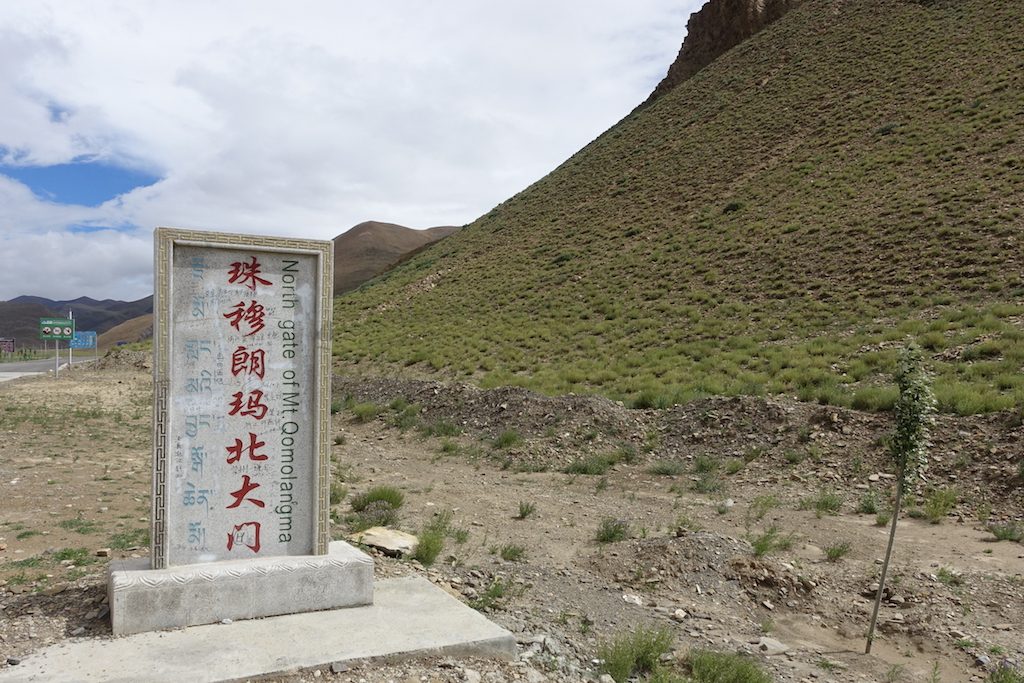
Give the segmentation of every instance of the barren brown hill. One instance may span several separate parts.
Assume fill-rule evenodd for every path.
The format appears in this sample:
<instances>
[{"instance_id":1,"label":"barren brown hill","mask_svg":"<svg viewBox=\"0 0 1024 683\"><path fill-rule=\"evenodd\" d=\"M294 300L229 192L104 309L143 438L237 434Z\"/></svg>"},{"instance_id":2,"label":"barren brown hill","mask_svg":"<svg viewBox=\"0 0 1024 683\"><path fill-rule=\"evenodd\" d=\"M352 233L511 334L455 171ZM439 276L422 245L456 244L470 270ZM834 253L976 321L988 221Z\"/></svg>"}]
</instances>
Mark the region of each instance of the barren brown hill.
<instances>
[{"instance_id":1,"label":"barren brown hill","mask_svg":"<svg viewBox=\"0 0 1024 683\"><path fill-rule=\"evenodd\" d=\"M100 349L108 349L116 345L120 342L132 343L146 340L152 337L152 313L147 313L119 324L99 336L98 343Z\"/></svg>"},{"instance_id":2,"label":"barren brown hill","mask_svg":"<svg viewBox=\"0 0 1024 683\"><path fill-rule=\"evenodd\" d=\"M32 302L10 301L0 301L0 338L14 338L17 348L29 347L34 348L41 348L43 344L39 337L39 318L55 316L55 312L40 303Z\"/></svg>"},{"instance_id":3,"label":"barren brown hill","mask_svg":"<svg viewBox=\"0 0 1024 683\"><path fill-rule=\"evenodd\" d=\"M408 255L458 230L456 226L442 226L421 230L417 230L394 224L375 221L367 221L357 225L334 239L334 295L350 291L387 270Z\"/></svg>"}]
</instances>

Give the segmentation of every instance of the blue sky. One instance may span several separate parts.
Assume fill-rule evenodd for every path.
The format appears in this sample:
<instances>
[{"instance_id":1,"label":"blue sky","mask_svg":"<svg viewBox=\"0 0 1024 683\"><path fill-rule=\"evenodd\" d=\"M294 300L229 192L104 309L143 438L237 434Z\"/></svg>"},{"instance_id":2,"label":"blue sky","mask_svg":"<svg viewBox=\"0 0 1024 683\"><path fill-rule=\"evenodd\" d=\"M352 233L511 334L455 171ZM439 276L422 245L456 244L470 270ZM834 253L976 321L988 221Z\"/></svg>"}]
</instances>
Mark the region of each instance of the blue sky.
<instances>
[{"instance_id":1,"label":"blue sky","mask_svg":"<svg viewBox=\"0 0 1024 683\"><path fill-rule=\"evenodd\" d=\"M416 228L468 223L549 172L639 104L663 76L679 49L688 16L703 4L697 0L525 0L500 5L463 0L350 3L309 0L299 10L268 0L84 2L0 2L0 200L0 301L26 293L53 298L138 299L152 292L152 231L158 225L329 240L363 220L390 221Z\"/></svg>"},{"instance_id":2,"label":"blue sky","mask_svg":"<svg viewBox=\"0 0 1024 683\"><path fill-rule=\"evenodd\" d=\"M44 166L16 166L0 164L0 173L27 186L38 199L57 203L95 207L137 188L152 185L161 180L158 176L135 170L92 161L73 161L69 163Z\"/></svg>"}]
</instances>

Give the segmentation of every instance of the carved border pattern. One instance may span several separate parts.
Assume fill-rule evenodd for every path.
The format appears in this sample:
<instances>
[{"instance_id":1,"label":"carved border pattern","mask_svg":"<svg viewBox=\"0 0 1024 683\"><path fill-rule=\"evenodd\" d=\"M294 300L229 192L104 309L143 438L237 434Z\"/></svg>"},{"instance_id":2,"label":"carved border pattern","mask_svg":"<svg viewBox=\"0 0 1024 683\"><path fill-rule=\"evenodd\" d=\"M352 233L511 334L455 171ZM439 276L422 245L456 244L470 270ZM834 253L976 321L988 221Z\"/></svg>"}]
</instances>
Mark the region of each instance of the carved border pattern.
<instances>
[{"instance_id":1,"label":"carved border pattern","mask_svg":"<svg viewBox=\"0 0 1024 683\"><path fill-rule=\"evenodd\" d=\"M155 283L154 308L154 426L151 533L151 564L153 569L167 568L169 553L166 538L166 483L168 463L166 444L167 436L167 396L170 379L170 308L174 245L203 246L249 250L283 251L314 255L317 260L319 284L317 338L318 363L316 367L317 409L314 416L316 437L318 486L313 551L315 555L327 555L330 541L329 510L330 475L330 454L329 449L333 295L333 243L329 241L269 237L158 227L154 235Z\"/></svg>"}]
</instances>

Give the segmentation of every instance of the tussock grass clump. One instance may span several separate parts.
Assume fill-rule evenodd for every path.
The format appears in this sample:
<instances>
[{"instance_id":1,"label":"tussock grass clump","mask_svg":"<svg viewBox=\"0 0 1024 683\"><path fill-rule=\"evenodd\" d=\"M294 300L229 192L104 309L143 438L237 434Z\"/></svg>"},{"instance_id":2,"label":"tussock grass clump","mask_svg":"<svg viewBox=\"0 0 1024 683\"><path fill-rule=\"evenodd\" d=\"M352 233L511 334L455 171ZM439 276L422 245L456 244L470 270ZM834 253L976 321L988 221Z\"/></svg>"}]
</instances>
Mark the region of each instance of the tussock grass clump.
<instances>
[{"instance_id":1,"label":"tussock grass clump","mask_svg":"<svg viewBox=\"0 0 1024 683\"><path fill-rule=\"evenodd\" d=\"M750 542L753 549L753 553L756 557L760 557L772 552L790 550L794 541L794 533L783 534L780 528L776 525L772 525L761 534L753 538Z\"/></svg>"},{"instance_id":2,"label":"tussock grass clump","mask_svg":"<svg viewBox=\"0 0 1024 683\"><path fill-rule=\"evenodd\" d=\"M640 628L632 632L619 636L599 647L597 657L601 660L600 671L608 674L618 683L624 683L633 676L649 674L656 670L661 656L671 651L672 643L671 633L666 629L656 629Z\"/></svg>"},{"instance_id":3,"label":"tussock grass clump","mask_svg":"<svg viewBox=\"0 0 1024 683\"><path fill-rule=\"evenodd\" d=\"M567 473L593 476L605 474L610 468L619 462L619 458L613 453L611 454L596 454L589 456L580 458L570 463L563 471Z\"/></svg>"},{"instance_id":4,"label":"tussock grass clump","mask_svg":"<svg viewBox=\"0 0 1024 683\"><path fill-rule=\"evenodd\" d=\"M953 509L957 501L957 493L955 488L951 487L944 487L930 490L926 495L922 508L924 516L931 524L939 524Z\"/></svg>"},{"instance_id":5,"label":"tussock grass clump","mask_svg":"<svg viewBox=\"0 0 1024 683\"><path fill-rule=\"evenodd\" d=\"M826 514L833 515L838 514L842 506L843 499L838 493L831 491L821 491L816 496L808 498L802 499L798 506L800 510L814 510L816 514L819 518Z\"/></svg>"},{"instance_id":6,"label":"tussock grass clump","mask_svg":"<svg viewBox=\"0 0 1024 683\"><path fill-rule=\"evenodd\" d=\"M851 543L847 541L836 541L824 547L824 552L827 560L831 562L836 562L847 555L852 549Z\"/></svg>"},{"instance_id":7,"label":"tussock grass clump","mask_svg":"<svg viewBox=\"0 0 1024 683\"><path fill-rule=\"evenodd\" d=\"M356 420L361 423L366 423L376 418L384 410L378 405L371 402L357 403L351 406L350 410Z\"/></svg>"},{"instance_id":8,"label":"tussock grass clump","mask_svg":"<svg viewBox=\"0 0 1024 683\"><path fill-rule=\"evenodd\" d=\"M604 544L621 541L627 538L629 534L629 522L626 520L611 518L604 518L600 524L596 533L596 539L598 543Z\"/></svg>"},{"instance_id":9,"label":"tussock grass clump","mask_svg":"<svg viewBox=\"0 0 1024 683\"><path fill-rule=\"evenodd\" d=\"M524 520L532 515L536 512L536 504L528 501L519 501L518 511L514 518L518 520Z\"/></svg>"},{"instance_id":10,"label":"tussock grass clump","mask_svg":"<svg viewBox=\"0 0 1024 683\"><path fill-rule=\"evenodd\" d=\"M1024 526L1014 522L1008 522L1001 524L990 524L988 527L989 532L994 536L997 541L1007 541L1022 542L1024 539Z\"/></svg>"},{"instance_id":11,"label":"tussock grass clump","mask_svg":"<svg viewBox=\"0 0 1024 683\"><path fill-rule=\"evenodd\" d=\"M444 548L445 536L443 532L435 529L426 529L417 536L417 545L410 555L410 559L416 560L425 566L429 566L433 564Z\"/></svg>"},{"instance_id":12,"label":"tussock grass clump","mask_svg":"<svg viewBox=\"0 0 1024 683\"><path fill-rule=\"evenodd\" d=\"M772 683L772 678L762 670L750 659L741 655L704 650L694 650L688 655L685 662L691 676L693 683Z\"/></svg>"},{"instance_id":13,"label":"tussock grass clump","mask_svg":"<svg viewBox=\"0 0 1024 683\"><path fill-rule=\"evenodd\" d=\"M367 491L351 498L350 504L354 512L362 512L374 502L384 502L392 509L400 509L404 502L404 494L398 489L392 486L386 485L380 485L374 487Z\"/></svg>"},{"instance_id":14,"label":"tussock grass clump","mask_svg":"<svg viewBox=\"0 0 1024 683\"><path fill-rule=\"evenodd\" d=\"M648 471L652 474L663 476L676 476L682 474L686 469L683 463L679 461L666 460L662 460L654 463L649 467Z\"/></svg>"},{"instance_id":15,"label":"tussock grass clump","mask_svg":"<svg viewBox=\"0 0 1024 683\"><path fill-rule=\"evenodd\" d=\"M523 443L523 438L518 432L511 430L506 430L499 435L493 442L493 447L497 449L508 449Z\"/></svg>"},{"instance_id":16,"label":"tussock grass clump","mask_svg":"<svg viewBox=\"0 0 1024 683\"><path fill-rule=\"evenodd\" d=\"M525 559L526 549L523 545L511 544L503 544L498 550L498 554L503 560L513 562L518 562Z\"/></svg>"}]
</instances>

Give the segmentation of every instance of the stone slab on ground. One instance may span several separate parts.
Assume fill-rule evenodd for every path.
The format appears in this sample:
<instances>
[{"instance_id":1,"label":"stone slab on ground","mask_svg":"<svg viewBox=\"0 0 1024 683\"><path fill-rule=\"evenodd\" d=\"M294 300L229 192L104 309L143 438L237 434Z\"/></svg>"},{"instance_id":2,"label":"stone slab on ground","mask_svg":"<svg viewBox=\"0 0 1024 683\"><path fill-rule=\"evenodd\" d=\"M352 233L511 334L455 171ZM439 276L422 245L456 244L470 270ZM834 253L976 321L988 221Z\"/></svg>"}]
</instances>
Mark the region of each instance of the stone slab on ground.
<instances>
[{"instance_id":1,"label":"stone slab on ground","mask_svg":"<svg viewBox=\"0 0 1024 683\"><path fill-rule=\"evenodd\" d=\"M112 631L115 636L214 623L227 619L236 620L365 605L373 603L373 561L368 555L343 542L331 542L327 555L283 556L243 560L232 560L152 570L146 558L111 561L108 586Z\"/></svg>"},{"instance_id":2,"label":"stone slab on ground","mask_svg":"<svg viewBox=\"0 0 1024 683\"><path fill-rule=\"evenodd\" d=\"M289 615L113 638L71 640L50 646L24 658L21 664L0 671L0 683L27 682L138 682L227 681L358 660L440 654L458 657L514 658L516 650L514 636L420 576L377 580L374 605Z\"/></svg>"}]
</instances>

